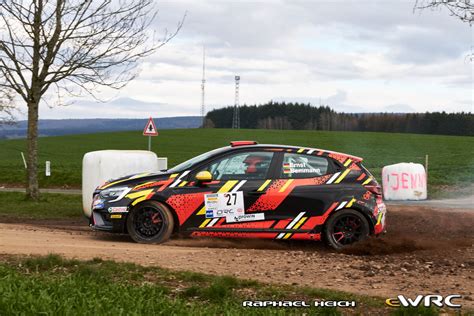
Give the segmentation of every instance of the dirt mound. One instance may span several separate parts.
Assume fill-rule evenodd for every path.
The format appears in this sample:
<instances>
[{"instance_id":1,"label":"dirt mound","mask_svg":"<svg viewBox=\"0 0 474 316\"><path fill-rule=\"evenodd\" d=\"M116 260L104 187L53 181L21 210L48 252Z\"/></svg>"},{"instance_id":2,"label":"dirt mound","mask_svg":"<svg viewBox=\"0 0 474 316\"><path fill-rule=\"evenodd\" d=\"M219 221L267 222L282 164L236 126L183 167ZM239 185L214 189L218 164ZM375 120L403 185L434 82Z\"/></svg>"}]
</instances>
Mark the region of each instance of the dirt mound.
<instances>
[{"instance_id":1,"label":"dirt mound","mask_svg":"<svg viewBox=\"0 0 474 316\"><path fill-rule=\"evenodd\" d=\"M452 213L440 211L433 208L423 207L392 206L389 211L388 218L387 233L379 237L373 237L348 247L341 252L347 254L363 256L384 255L403 253L410 253L423 250L435 252L443 252L448 249L456 249L470 247L473 245L474 237L474 212L470 211Z\"/></svg>"},{"instance_id":2,"label":"dirt mound","mask_svg":"<svg viewBox=\"0 0 474 316\"><path fill-rule=\"evenodd\" d=\"M427 248L419 246L417 242L412 239L404 238L396 240L392 240L381 238L370 238L350 246L340 251L345 254L356 255L361 256L384 255L402 253L408 253L413 252L419 250L423 250Z\"/></svg>"},{"instance_id":3,"label":"dirt mound","mask_svg":"<svg viewBox=\"0 0 474 316\"><path fill-rule=\"evenodd\" d=\"M0 224L0 254L40 254L57 253L71 258L90 259L95 257L182 270L249 278L267 282L296 284L385 297L394 297L400 294L415 296L421 293L458 294L463 296L463 306L474 308L474 280L472 270L474 263L474 249L472 245L474 238L474 211L455 212L441 212L434 209L409 206L393 206L389 210L387 235L376 238L370 238L346 249L341 253L329 250L320 242L226 239L203 239L175 238L161 245L151 245L135 244L127 235L117 235L91 231L86 223L79 225L70 221L30 221L18 220L16 225L11 218L8 224Z\"/></svg>"}]
</instances>

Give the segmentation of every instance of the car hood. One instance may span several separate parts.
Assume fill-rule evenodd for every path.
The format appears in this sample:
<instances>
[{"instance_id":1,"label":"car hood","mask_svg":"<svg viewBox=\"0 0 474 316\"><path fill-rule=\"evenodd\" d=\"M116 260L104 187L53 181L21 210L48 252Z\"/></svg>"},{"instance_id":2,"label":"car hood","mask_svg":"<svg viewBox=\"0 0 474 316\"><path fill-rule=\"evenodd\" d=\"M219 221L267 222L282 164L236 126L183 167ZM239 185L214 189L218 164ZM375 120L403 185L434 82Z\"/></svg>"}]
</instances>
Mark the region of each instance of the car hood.
<instances>
[{"instance_id":1,"label":"car hood","mask_svg":"<svg viewBox=\"0 0 474 316\"><path fill-rule=\"evenodd\" d=\"M101 190L110 188L114 187L125 186L136 186L152 181L158 181L170 178L170 173L166 172L161 172L159 173L142 173L130 175L108 181L98 187L97 186L97 190Z\"/></svg>"}]
</instances>

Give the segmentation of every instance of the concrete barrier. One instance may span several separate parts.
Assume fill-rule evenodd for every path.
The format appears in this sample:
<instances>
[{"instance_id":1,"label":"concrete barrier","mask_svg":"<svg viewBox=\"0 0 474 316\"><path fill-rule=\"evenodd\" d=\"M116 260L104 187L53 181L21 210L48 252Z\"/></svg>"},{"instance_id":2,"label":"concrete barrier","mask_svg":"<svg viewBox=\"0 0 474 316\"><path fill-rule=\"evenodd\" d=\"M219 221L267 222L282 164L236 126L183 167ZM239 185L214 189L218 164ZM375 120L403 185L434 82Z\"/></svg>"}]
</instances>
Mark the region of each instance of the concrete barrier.
<instances>
[{"instance_id":1,"label":"concrete barrier","mask_svg":"<svg viewBox=\"0 0 474 316\"><path fill-rule=\"evenodd\" d=\"M92 195L94 190L100 185L109 180L118 178L129 175L146 172L159 172L158 159L155 153L149 151L129 150L104 150L86 153L83 158L82 181L83 209L85 215L90 217L91 211Z\"/></svg>"}]
</instances>

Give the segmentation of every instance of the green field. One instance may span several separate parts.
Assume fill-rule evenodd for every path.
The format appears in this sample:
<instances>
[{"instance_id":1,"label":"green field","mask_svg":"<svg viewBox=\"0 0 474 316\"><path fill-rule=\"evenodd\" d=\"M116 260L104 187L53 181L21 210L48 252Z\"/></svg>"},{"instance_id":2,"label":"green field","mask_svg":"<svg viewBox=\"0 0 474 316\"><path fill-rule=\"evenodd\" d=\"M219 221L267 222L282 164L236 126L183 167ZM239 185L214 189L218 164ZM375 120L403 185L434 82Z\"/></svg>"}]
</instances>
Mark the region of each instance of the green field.
<instances>
[{"instance_id":1,"label":"green field","mask_svg":"<svg viewBox=\"0 0 474 316\"><path fill-rule=\"evenodd\" d=\"M48 193L42 194L39 201L34 201L26 198L25 193L15 192L0 192L0 218L5 217L20 219L76 219L81 218L83 210L82 209L82 199L81 195L58 194L52 194Z\"/></svg>"},{"instance_id":2,"label":"green field","mask_svg":"<svg viewBox=\"0 0 474 316\"><path fill-rule=\"evenodd\" d=\"M249 280L241 280L228 276L217 276L188 272L177 272L155 267L144 267L128 263L121 263L96 259L89 261L66 260L56 255L28 258L7 256L0 256L0 315L36 315L40 314L49 315L279 315L339 315L343 312L357 314L435 315L439 312L434 309L395 309L385 306L383 299L330 290L300 287L291 285L271 285ZM254 308L242 307L243 300L303 300L311 304L314 300L355 300L358 307L347 310L309 307L297 308Z\"/></svg>"},{"instance_id":3,"label":"green field","mask_svg":"<svg viewBox=\"0 0 474 316\"><path fill-rule=\"evenodd\" d=\"M473 183L474 167L474 137L384 133L262 130L200 129L160 130L160 136L153 139L152 149L161 157L168 157L170 166L214 148L228 145L230 140L256 140L262 143L271 143L313 147L339 151L363 157L366 165L375 175L380 177L381 168L385 165L401 162L413 162L424 163L425 155L429 154L429 177L430 193L439 193L441 188L446 186L465 187ZM40 138L39 143L40 170L41 174L40 183L41 187L79 187L81 183L81 167L83 154L90 151L108 149L147 149L147 138L142 136L140 131L49 137ZM26 152L26 140L2 140L0 144L0 184L21 185L26 177L20 151ZM48 178L44 176L44 163L48 160L52 161L52 176Z\"/></svg>"}]
</instances>

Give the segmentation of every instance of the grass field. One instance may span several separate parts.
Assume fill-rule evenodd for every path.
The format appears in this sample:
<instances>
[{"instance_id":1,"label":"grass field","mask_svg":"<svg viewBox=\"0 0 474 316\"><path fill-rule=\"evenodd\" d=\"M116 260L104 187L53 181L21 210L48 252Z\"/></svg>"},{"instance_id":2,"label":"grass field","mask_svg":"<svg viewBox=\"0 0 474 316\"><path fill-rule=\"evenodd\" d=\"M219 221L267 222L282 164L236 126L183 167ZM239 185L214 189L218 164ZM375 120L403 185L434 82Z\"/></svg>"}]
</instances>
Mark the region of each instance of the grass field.
<instances>
[{"instance_id":1,"label":"grass field","mask_svg":"<svg viewBox=\"0 0 474 316\"><path fill-rule=\"evenodd\" d=\"M296 309L286 308L252 308L242 307L242 300L303 300L310 303L316 300L354 300L358 303L356 309L351 309L352 313L392 314L407 315L435 315L439 312L434 309L391 309L385 306L383 299L351 294L343 292L285 285L270 285L248 280L241 280L227 276L217 276L186 272L176 272L156 267L144 267L132 264L96 259L89 261L66 260L56 255L28 258L0 256L0 315L26 314L69 315L261 315L339 315L342 310L333 308L321 308L309 307Z\"/></svg>"},{"instance_id":2,"label":"grass field","mask_svg":"<svg viewBox=\"0 0 474 316\"><path fill-rule=\"evenodd\" d=\"M184 130L162 130L160 136L153 139L152 149L160 156L168 158L171 166L208 150L227 145L232 140L256 140L262 143L276 143L320 148L339 151L363 157L366 165L375 175L380 177L381 168L385 165L401 162L415 162L424 163L425 155L429 154L429 181L431 193L438 192L440 187L449 186L462 187L473 183L474 167L474 137L382 133L301 131L206 129L186 129ZM40 170L41 174L40 185L44 187L79 187L81 182L81 167L83 154L90 151L108 149L147 149L147 139L138 132L126 132L91 134L40 138L39 144ZM0 144L0 184L19 185L24 182L25 174L20 152L26 152L26 140L2 140ZM52 176L48 178L44 176L44 165L47 160L52 161Z\"/></svg>"},{"instance_id":3,"label":"grass field","mask_svg":"<svg viewBox=\"0 0 474 316\"><path fill-rule=\"evenodd\" d=\"M38 201L27 200L24 193L14 192L0 192L0 218L3 216L15 218L40 219L59 219L80 218L82 215L82 197L79 195L57 194L49 194L51 193L42 194L40 200Z\"/></svg>"}]
</instances>

